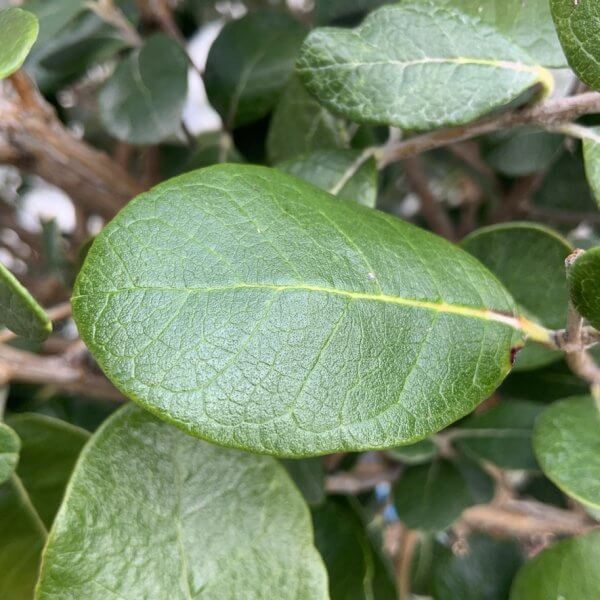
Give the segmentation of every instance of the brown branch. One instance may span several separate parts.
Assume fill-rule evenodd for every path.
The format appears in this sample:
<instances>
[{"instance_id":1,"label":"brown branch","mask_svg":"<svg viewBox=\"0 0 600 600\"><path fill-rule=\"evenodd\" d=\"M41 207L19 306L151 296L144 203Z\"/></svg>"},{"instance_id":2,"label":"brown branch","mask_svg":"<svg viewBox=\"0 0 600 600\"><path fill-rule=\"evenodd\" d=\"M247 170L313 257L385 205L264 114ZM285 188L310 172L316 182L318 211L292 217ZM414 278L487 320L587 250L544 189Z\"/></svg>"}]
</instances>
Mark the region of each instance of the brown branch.
<instances>
[{"instance_id":1,"label":"brown branch","mask_svg":"<svg viewBox=\"0 0 600 600\"><path fill-rule=\"evenodd\" d=\"M59 120L50 106L39 95L34 85L24 74L19 73L18 97L10 97L5 93L0 96L0 163L7 163L39 176L48 182L62 189L89 212L110 218L131 198L143 191L143 187L115 162L106 155L73 136Z\"/></svg>"},{"instance_id":2,"label":"brown branch","mask_svg":"<svg viewBox=\"0 0 600 600\"><path fill-rule=\"evenodd\" d=\"M493 115L465 125L441 129L389 144L381 148L378 154L378 161L381 168L391 163L411 157L436 148L445 146L486 134L522 125L531 124L542 127L565 123L587 114L600 113L600 93L590 92L570 97L549 100L543 103L528 107Z\"/></svg>"}]
</instances>

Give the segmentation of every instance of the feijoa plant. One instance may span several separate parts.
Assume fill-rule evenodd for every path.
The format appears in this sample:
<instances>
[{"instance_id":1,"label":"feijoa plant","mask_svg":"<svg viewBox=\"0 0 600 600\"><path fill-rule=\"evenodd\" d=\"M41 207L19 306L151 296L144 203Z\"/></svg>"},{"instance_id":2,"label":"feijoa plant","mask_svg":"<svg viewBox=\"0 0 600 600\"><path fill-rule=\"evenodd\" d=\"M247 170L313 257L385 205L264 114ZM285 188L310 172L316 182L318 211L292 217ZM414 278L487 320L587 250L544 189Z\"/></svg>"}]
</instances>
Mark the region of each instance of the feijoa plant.
<instances>
[{"instance_id":1,"label":"feijoa plant","mask_svg":"<svg viewBox=\"0 0 600 600\"><path fill-rule=\"evenodd\" d=\"M600 4L595 0L411 0L217 1L27 0L18 7L0 3L0 422L0 598L8 600L201 599L349 600L353 599L594 600L600 597L600 352ZM57 188L64 193L62 213L56 209ZM44 219L34 211L43 198Z\"/></svg>"}]
</instances>

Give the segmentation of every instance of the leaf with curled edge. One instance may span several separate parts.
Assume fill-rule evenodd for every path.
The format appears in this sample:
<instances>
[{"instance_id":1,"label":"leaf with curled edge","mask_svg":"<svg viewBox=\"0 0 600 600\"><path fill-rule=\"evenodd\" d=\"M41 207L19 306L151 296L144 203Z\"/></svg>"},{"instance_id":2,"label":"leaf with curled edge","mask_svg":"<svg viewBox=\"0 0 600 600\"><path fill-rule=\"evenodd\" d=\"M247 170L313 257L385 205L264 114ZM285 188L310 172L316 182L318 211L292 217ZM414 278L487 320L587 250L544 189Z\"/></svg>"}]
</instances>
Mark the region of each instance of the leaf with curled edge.
<instances>
[{"instance_id":1,"label":"leaf with curled edge","mask_svg":"<svg viewBox=\"0 0 600 600\"><path fill-rule=\"evenodd\" d=\"M122 392L152 412L196 436L219 444L283 456L308 456L339 451L394 447L424 438L470 412L496 388L510 370L511 349L522 344L522 321L516 317L513 300L493 275L471 256L444 240L389 215L351 202L344 202L307 183L271 168L241 165L217 165L169 180L128 204L97 237L78 276L72 301L79 332L107 375Z\"/></svg>"}]
</instances>

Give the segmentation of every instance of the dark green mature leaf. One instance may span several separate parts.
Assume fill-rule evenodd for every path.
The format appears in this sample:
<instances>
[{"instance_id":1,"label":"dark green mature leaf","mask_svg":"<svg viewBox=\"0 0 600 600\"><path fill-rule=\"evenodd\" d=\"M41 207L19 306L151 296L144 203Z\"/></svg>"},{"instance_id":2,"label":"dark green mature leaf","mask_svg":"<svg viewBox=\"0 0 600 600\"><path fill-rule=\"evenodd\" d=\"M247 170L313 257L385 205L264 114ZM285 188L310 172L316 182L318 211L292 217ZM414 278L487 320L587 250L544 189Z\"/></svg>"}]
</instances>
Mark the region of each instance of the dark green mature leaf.
<instances>
[{"instance_id":1,"label":"dark green mature leaf","mask_svg":"<svg viewBox=\"0 0 600 600\"><path fill-rule=\"evenodd\" d=\"M568 495L593 508L600 508L600 410L592 397L582 396L567 399L553 404L543 412L539 418L534 431L534 450L539 463L546 476Z\"/></svg>"},{"instance_id":2,"label":"dark green mature leaf","mask_svg":"<svg viewBox=\"0 0 600 600\"><path fill-rule=\"evenodd\" d=\"M410 465L415 465L430 461L436 456L438 452L436 444L431 439L425 439L413 444L397 447L389 450L388 454L394 458Z\"/></svg>"},{"instance_id":3,"label":"dark green mature leaf","mask_svg":"<svg viewBox=\"0 0 600 600\"><path fill-rule=\"evenodd\" d=\"M74 314L81 334L106 373L123 392L153 412L195 435L221 444L286 456L304 456L336 451L392 447L425 437L468 413L500 383L510 368L511 348L522 343L511 299L494 277L469 255L439 238L390 216L352 202L342 202L313 186L274 169L240 165L219 165L178 177L131 202L97 237L76 282L73 299Z\"/></svg>"},{"instance_id":4,"label":"dark green mature leaf","mask_svg":"<svg viewBox=\"0 0 600 600\"><path fill-rule=\"evenodd\" d=\"M279 101L274 109L269 128L267 140L267 151L269 160L273 163L294 158L300 155L309 153L315 150L345 148L349 147L350 139L343 120L333 115L310 96L298 78L294 76L284 90Z\"/></svg>"},{"instance_id":5,"label":"dark green mature leaf","mask_svg":"<svg viewBox=\"0 0 600 600\"><path fill-rule=\"evenodd\" d=\"M101 119L108 132L118 139L136 144L150 144L159 142L180 131L180 125L187 89L187 59L177 42L163 34L155 34L146 40L141 48L135 50L120 63L99 94L99 106Z\"/></svg>"},{"instance_id":6,"label":"dark green mature leaf","mask_svg":"<svg viewBox=\"0 0 600 600\"><path fill-rule=\"evenodd\" d=\"M0 326L6 327L18 335L32 340L45 340L52 331L52 324L48 316L35 300L4 265L0 262Z\"/></svg>"},{"instance_id":7,"label":"dark green mature leaf","mask_svg":"<svg viewBox=\"0 0 600 600\"><path fill-rule=\"evenodd\" d=\"M467 537L467 549L465 553L455 554L448 548L439 551L433 564L433 595L436 600L506 600L513 578L523 561L523 556L517 543L510 541L497 541L480 533Z\"/></svg>"},{"instance_id":8,"label":"dark green mature leaf","mask_svg":"<svg viewBox=\"0 0 600 600\"><path fill-rule=\"evenodd\" d=\"M7 481L0 485L0 599L5 600L27 600L33 597L33 593L37 578L42 550L46 539L46 530L42 522L32 506L27 494L18 477L13 474Z\"/></svg>"},{"instance_id":9,"label":"dark green mature leaf","mask_svg":"<svg viewBox=\"0 0 600 600\"><path fill-rule=\"evenodd\" d=\"M67 484L81 450L89 437L88 432L57 419L37 414L19 414L11 417L9 422L21 439L22 443L17 473L27 491L32 503L44 524L49 528L60 505Z\"/></svg>"},{"instance_id":10,"label":"dark green mature leaf","mask_svg":"<svg viewBox=\"0 0 600 600\"><path fill-rule=\"evenodd\" d=\"M0 484L7 480L14 471L19 459L20 442L19 438L12 428L0 422Z\"/></svg>"},{"instance_id":11,"label":"dark green mature leaf","mask_svg":"<svg viewBox=\"0 0 600 600\"><path fill-rule=\"evenodd\" d=\"M376 164L373 157L365 159L365 153L357 150L321 150L278 164L277 168L285 172L300 178L343 199L353 201L374 208L376 203L378 178Z\"/></svg>"},{"instance_id":12,"label":"dark green mature leaf","mask_svg":"<svg viewBox=\"0 0 600 600\"><path fill-rule=\"evenodd\" d=\"M490 27L457 11L435 6L428 2L412 2L383 7L370 14L360 27L353 30L329 28L315 29L308 37L301 50L297 69L307 89L328 108L357 122L390 125L416 130L423 130L448 125L465 123L516 99L526 90L539 83L548 88L552 86L550 73L533 64L528 55Z\"/></svg>"},{"instance_id":13,"label":"dark green mature leaf","mask_svg":"<svg viewBox=\"0 0 600 600\"><path fill-rule=\"evenodd\" d=\"M461 451L475 459L489 461L504 469L522 469L531 470L538 469L533 453L531 442L533 426L537 415L543 410L544 406L540 404L526 401L510 401L501 403L482 414L473 416L461 423L453 438L455 446Z\"/></svg>"},{"instance_id":14,"label":"dark green mature leaf","mask_svg":"<svg viewBox=\"0 0 600 600\"><path fill-rule=\"evenodd\" d=\"M207 94L212 106L220 113L228 129L256 121L270 112L292 75L295 58L306 33L305 27L284 12L258 11L227 24L211 47L207 60L204 78Z\"/></svg>"},{"instance_id":15,"label":"dark green mature leaf","mask_svg":"<svg viewBox=\"0 0 600 600\"><path fill-rule=\"evenodd\" d=\"M600 27L600 4L595 0L550 0L550 6L560 41L568 60L569 64L581 80L589 86L600 91L600 41L597 34Z\"/></svg>"},{"instance_id":16,"label":"dark green mature leaf","mask_svg":"<svg viewBox=\"0 0 600 600\"><path fill-rule=\"evenodd\" d=\"M445 459L439 459L430 463L407 468L400 479L394 487L394 501L400 520L410 528L428 531L439 531L447 528L457 519L466 508L479 502L478 491L473 489L471 477L472 473L464 473L457 464Z\"/></svg>"},{"instance_id":17,"label":"dark green mature leaf","mask_svg":"<svg viewBox=\"0 0 600 600\"><path fill-rule=\"evenodd\" d=\"M600 207L600 127L591 128L585 129L586 134L583 139L583 148L586 176L598 204Z\"/></svg>"},{"instance_id":18,"label":"dark green mature leaf","mask_svg":"<svg viewBox=\"0 0 600 600\"><path fill-rule=\"evenodd\" d=\"M301 496L281 466L270 457L260 457L207 444L186 435L130 404L115 414L98 430L81 456L48 540L36 598L40 600L63 599L67 595L88 600L106 600L107 594L124 598L235 598L243 591L243 598L327 599L327 578L322 561L313 545L309 512ZM123 561L128 555L136 560Z\"/></svg>"},{"instance_id":19,"label":"dark green mature leaf","mask_svg":"<svg viewBox=\"0 0 600 600\"><path fill-rule=\"evenodd\" d=\"M325 504L312 510L316 546L324 559L329 575L329 592L331 600L379 600L396 598L393 586L389 580L387 585L380 586L375 580L375 562L379 560L372 546L361 519L345 497L329 497Z\"/></svg>"},{"instance_id":20,"label":"dark green mature leaf","mask_svg":"<svg viewBox=\"0 0 600 600\"><path fill-rule=\"evenodd\" d=\"M325 499L325 474L321 457L314 457L312 458L291 460L282 460L283 464L296 485L302 493L307 503L312 506L316 506L322 503Z\"/></svg>"},{"instance_id":21,"label":"dark green mature leaf","mask_svg":"<svg viewBox=\"0 0 600 600\"><path fill-rule=\"evenodd\" d=\"M600 571L597 566L600 562L600 531L595 531L585 535L561 541L555 544L524 564L513 583L509 600L547 600L551 598L570 600L591 600L600 597Z\"/></svg>"},{"instance_id":22,"label":"dark green mature leaf","mask_svg":"<svg viewBox=\"0 0 600 600\"><path fill-rule=\"evenodd\" d=\"M10 7L0 11L0 79L7 77L19 69L25 60L38 35L39 27L37 18L29 12L16 7Z\"/></svg>"},{"instance_id":23,"label":"dark green mature leaf","mask_svg":"<svg viewBox=\"0 0 600 600\"><path fill-rule=\"evenodd\" d=\"M600 330L600 246L589 250L577 258L570 268L568 273L569 289L572 301L579 314L588 320L593 327Z\"/></svg>"},{"instance_id":24,"label":"dark green mature leaf","mask_svg":"<svg viewBox=\"0 0 600 600\"><path fill-rule=\"evenodd\" d=\"M315 19L318 24L328 24L334 21L341 19L353 18L382 5L391 3L395 0L315 0Z\"/></svg>"},{"instance_id":25,"label":"dark green mature leaf","mask_svg":"<svg viewBox=\"0 0 600 600\"><path fill-rule=\"evenodd\" d=\"M496 275L514 297L522 314L551 329L559 329L565 327L568 299L568 295L564 263L565 258L571 253L572 248L568 242L552 230L542 226L529 223L511 223L483 228L466 237L461 244L463 248L475 256ZM545 365L559 359L561 354L533 344L529 344L517 357L516 368L530 369Z\"/></svg>"}]
</instances>

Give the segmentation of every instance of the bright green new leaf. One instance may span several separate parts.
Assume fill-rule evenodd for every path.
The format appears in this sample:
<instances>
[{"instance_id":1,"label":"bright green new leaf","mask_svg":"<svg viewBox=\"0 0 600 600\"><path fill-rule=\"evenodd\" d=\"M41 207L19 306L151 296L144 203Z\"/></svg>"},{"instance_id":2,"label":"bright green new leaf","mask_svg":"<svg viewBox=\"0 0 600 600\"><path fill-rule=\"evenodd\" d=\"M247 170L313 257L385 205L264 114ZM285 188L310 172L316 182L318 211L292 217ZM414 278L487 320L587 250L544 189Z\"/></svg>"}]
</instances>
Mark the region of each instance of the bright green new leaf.
<instances>
[{"instance_id":1,"label":"bright green new leaf","mask_svg":"<svg viewBox=\"0 0 600 600\"><path fill-rule=\"evenodd\" d=\"M355 201L366 206L374 208L376 203L378 178L375 160L371 157L366 159L364 153L358 150L321 150L278 164L276 168L305 180L330 193L346 200Z\"/></svg>"},{"instance_id":2,"label":"bright green new leaf","mask_svg":"<svg viewBox=\"0 0 600 600\"><path fill-rule=\"evenodd\" d=\"M135 144L155 144L181 131L181 121L187 90L187 80L188 60L176 41L163 34L155 34L146 40L141 48L135 50L121 62L100 91L98 104L102 122L110 134L118 139Z\"/></svg>"},{"instance_id":3,"label":"bright green new leaf","mask_svg":"<svg viewBox=\"0 0 600 600\"><path fill-rule=\"evenodd\" d=\"M583 396L566 399L553 404L542 413L535 427L533 440L536 457L545 475L567 494L586 505L595 508L600 508L600 410L592 397Z\"/></svg>"},{"instance_id":4,"label":"bright green new leaf","mask_svg":"<svg viewBox=\"0 0 600 600\"><path fill-rule=\"evenodd\" d=\"M52 330L52 323L44 310L4 265L0 262L0 327L6 327L18 335L29 339L42 341L47 338Z\"/></svg>"},{"instance_id":5,"label":"bright green new leaf","mask_svg":"<svg viewBox=\"0 0 600 600\"><path fill-rule=\"evenodd\" d=\"M529 223L512 223L483 228L466 237L461 244L463 248L475 256L496 275L506 287L516 301L522 314L550 329L560 329L565 327L568 301L568 296L564 260L572 251L570 244L554 231L542 226ZM529 369L545 365L559 359L561 354L536 344L529 344L517 357L516 368Z\"/></svg>"},{"instance_id":6,"label":"bright green new leaf","mask_svg":"<svg viewBox=\"0 0 600 600\"><path fill-rule=\"evenodd\" d=\"M414 444L406 445L391 449L387 453L393 458L410 465L415 465L430 461L437 455L438 451L436 444L430 439L424 439Z\"/></svg>"},{"instance_id":7,"label":"bright green new leaf","mask_svg":"<svg viewBox=\"0 0 600 600\"><path fill-rule=\"evenodd\" d=\"M0 79L7 77L19 69L25 60L38 35L39 26L37 18L29 12L16 7L10 7L0 11Z\"/></svg>"},{"instance_id":8,"label":"bright green new leaf","mask_svg":"<svg viewBox=\"0 0 600 600\"><path fill-rule=\"evenodd\" d=\"M593 327L600 330L600 247L596 247L589 250L582 255L578 257L569 270L568 275L569 289L572 301L579 314L588 320Z\"/></svg>"},{"instance_id":9,"label":"bright green new leaf","mask_svg":"<svg viewBox=\"0 0 600 600\"><path fill-rule=\"evenodd\" d=\"M5 600L28 600L32 598L38 574L42 549L46 540L46 530L43 524L32 505L30 500L18 477L14 474L0 486L0 599Z\"/></svg>"},{"instance_id":10,"label":"bright green new leaf","mask_svg":"<svg viewBox=\"0 0 600 600\"><path fill-rule=\"evenodd\" d=\"M127 396L191 434L224 445L284 456L306 456L337 451L392 447L421 439L465 415L496 388L510 369L511 348L523 344L513 302L499 282L471 256L440 238L386 214L351 202L343 202L309 184L274 169L240 165L219 165L174 178L132 201L95 239L74 288L73 307L80 334L109 377Z\"/></svg>"},{"instance_id":11,"label":"bright green new leaf","mask_svg":"<svg viewBox=\"0 0 600 600\"><path fill-rule=\"evenodd\" d=\"M492 28L455 10L440 7L428 2L410 2L380 8L369 15L360 27L353 29L320 28L312 31L303 45L296 68L308 90L329 109L360 123L392 125L407 129L422 130L469 122L516 99L534 85L541 84L548 90L552 85L551 75L544 69L534 64L526 53Z\"/></svg>"},{"instance_id":12,"label":"bright green new leaf","mask_svg":"<svg viewBox=\"0 0 600 600\"><path fill-rule=\"evenodd\" d=\"M454 444L459 450L475 459L489 461L504 469L516 469L533 470L538 469L533 453L531 440L534 423L537 416L545 406L538 403L516 400L503 402L480 415L475 415L462 422L453 435Z\"/></svg>"},{"instance_id":13,"label":"bright green new leaf","mask_svg":"<svg viewBox=\"0 0 600 600\"><path fill-rule=\"evenodd\" d=\"M594 531L585 535L557 542L524 564L518 573L511 589L510 600L546 600L550 599L571 600L592 600L600 597L600 571L597 567L600 563L600 531Z\"/></svg>"},{"instance_id":14,"label":"bright green new leaf","mask_svg":"<svg viewBox=\"0 0 600 600\"><path fill-rule=\"evenodd\" d=\"M27 491L32 503L44 524L49 528L60 505L66 487L80 452L89 437L89 433L60 420L38 414L18 414L11 417L9 422L21 439L22 443L17 473Z\"/></svg>"},{"instance_id":15,"label":"bright green new leaf","mask_svg":"<svg viewBox=\"0 0 600 600\"><path fill-rule=\"evenodd\" d=\"M290 16L282 12L259 11L251 13L240 19L229 22L223 29L212 46L208 55L204 77L207 95L213 107L218 111L229 129L255 121L265 116L275 105L283 89L292 75L295 58L306 33L304 26Z\"/></svg>"},{"instance_id":16,"label":"bright green new leaf","mask_svg":"<svg viewBox=\"0 0 600 600\"><path fill-rule=\"evenodd\" d=\"M186 435L130 404L116 413L96 432L81 456L48 540L36 596L39 600L63 599L67 596L89 600L106 600L107 596L128 599L151 598L187 599L200 596L208 600L243 596L249 599L313 600L327 599L327 579L324 566L313 544L313 535L308 508L283 468L275 460L210 445Z\"/></svg>"},{"instance_id":17,"label":"bright green new leaf","mask_svg":"<svg viewBox=\"0 0 600 600\"><path fill-rule=\"evenodd\" d=\"M585 168L587 179L599 206L600 206L600 127L589 128L584 130L586 133L583 137L583 149Z\"/></svg>"},{"instance_id":18,"label":"bright green new leaf","mask_svg":"<svg viewBox=\"0 0 600 600\"><path fill-rule=\"evenodd\" d=\"M20 441L18 436L13 429L3 423L0 423L0 484L7 480L14 471L19 459Z\"/></svg>"},{"instance_id":19,"label":"bright green new leaf","mask_svg":"<svg viewBox=\"0 0 600 600\"><path fill-rule=\"evenodd\" d=\"M600 29L600 3L596 0L550 0L551 9L560 41L570 65L580 79L589 86L600 91L600 39L597 34Z\"/></svg>"},{"instance_id":20,"label":"bright green new leaf","mask_svg":"<svg viewBox=\"0 0 600 600\"><path fill-rule=\"evenodd\" d=\"M333 115L310 96L298 78L294 76L284 90L279 101L275 107L270 123L266 142L269 160L273 163L291 159L316 150L344 148L349 147L350 138L343 120Z\"/></svg>"}]
</instances>

